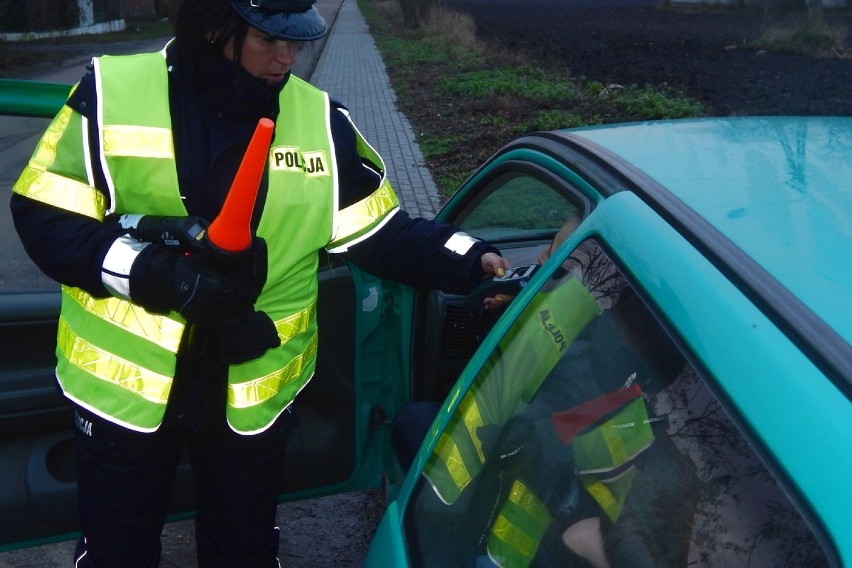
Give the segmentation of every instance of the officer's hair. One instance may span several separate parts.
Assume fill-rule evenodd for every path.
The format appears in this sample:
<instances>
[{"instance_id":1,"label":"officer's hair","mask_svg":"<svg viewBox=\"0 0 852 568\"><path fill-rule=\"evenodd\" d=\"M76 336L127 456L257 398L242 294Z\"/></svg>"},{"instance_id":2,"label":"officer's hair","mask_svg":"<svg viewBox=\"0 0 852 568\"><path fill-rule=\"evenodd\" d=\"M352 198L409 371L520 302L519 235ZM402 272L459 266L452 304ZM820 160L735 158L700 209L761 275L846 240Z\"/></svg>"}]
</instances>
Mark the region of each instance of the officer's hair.
<instances>
[{"instance_id":1,"label":"officer's hair","mask_svg":"<svg viewBox=\"0 0 852 568\"><path fill-rule=\"evenodd\" d=\"M234 59L235 71L239 68L243 44L249 26L227 3L220 0L180 0L175 14L174 25L175 45L178 63L190 79L197 82L215 57L220 57L226 44L233 38Z\"/></svg>"}]
</instances>

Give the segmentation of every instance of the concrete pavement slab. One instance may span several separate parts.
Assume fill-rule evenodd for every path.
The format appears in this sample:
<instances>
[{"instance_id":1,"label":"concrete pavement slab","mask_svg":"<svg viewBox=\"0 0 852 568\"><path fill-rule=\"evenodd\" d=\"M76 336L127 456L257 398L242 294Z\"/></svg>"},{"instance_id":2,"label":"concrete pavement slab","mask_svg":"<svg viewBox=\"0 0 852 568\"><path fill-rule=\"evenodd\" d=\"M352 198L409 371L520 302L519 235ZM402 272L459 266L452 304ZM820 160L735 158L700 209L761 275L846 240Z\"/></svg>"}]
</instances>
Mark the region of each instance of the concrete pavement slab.
<instances>
[{"instance_id":1,"label":"concrete pavement slab","mask_svg":"<svg viewBox=\"0 0 852 568\"><path fill-rule=\"evenodd\" d=\"M433 217L440 205L437 189L416 141L412 128L406 116L398 110L394 93L385 67L356 1L343 3L333 30L323 50L310 82L349 108L353 120L366 138L385 159L390 181L400 200L402 207L414 216Z\"/></svg>"}]
</instances>

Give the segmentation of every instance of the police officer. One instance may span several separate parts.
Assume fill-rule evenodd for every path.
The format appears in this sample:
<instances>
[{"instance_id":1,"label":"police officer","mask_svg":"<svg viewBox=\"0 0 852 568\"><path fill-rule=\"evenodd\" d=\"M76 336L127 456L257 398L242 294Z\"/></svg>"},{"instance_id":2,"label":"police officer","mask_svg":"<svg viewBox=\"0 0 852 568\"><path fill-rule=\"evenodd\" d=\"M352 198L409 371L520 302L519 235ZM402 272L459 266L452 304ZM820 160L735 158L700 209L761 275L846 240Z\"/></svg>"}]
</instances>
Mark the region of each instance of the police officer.
<instances>
[{"instance_id":1,"label":"police officer","mask_svg":"<svg viewBox=\"0 0 852 568\"><path fill-rule=\"evenodd\" d=\"M78 494L83 535L77 550L77 566L157 566L160 554L160 536L177 461L185 446L193 468L197 505L196 531L199 565L232 568L278 566L275 493L283 471L282 415L313 374L316 358L317 250L343 254L376 276L462 293L506 265L495 249L446 224L410 217L400 209L379 156L352 125L346 109L289 72L300 42L321 39L328 27L310 0L183 0L175 17L175 37L161 52L96 58L48 129L15 187L11 205L15 224L27 252L44 272L63 285L57 351L57 377L62 390L74 406L79 467ZM226 255L203 238L205 225L218 214L257 123L263 117L274 120L275 131L252 222L253 240L246 251Z\"/></svg>"}]
</instances>

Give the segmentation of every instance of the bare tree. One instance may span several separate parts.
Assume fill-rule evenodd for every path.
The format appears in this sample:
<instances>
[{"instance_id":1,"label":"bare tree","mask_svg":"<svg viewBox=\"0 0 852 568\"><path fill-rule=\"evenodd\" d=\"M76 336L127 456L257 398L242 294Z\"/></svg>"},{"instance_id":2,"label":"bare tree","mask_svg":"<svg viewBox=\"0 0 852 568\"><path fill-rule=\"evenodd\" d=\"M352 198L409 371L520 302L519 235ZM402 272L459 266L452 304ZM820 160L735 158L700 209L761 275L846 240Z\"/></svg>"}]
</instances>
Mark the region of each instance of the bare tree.
<instances>
[{"instance_id":1,"label":"bare tree","mask_svg":"<svg viewBox=\"0 0 852 568\"><path fill-rule=\"evenodd\" d=\"M764 31L771 26L780 13L797 10L801 7L805 8L807 16L807 23L812 24L821 22L823 17L823 0L801 0L803 4L797 4L788 0L763 0L763 15L761 27Z\"/></svg>"},{"instance_id":2,"label":"bare tree","mask_svg":"<svg viewBox=\"0 0 852 568\"><path fill-rule=\"evenodd\" d=\"M805 4L807 8L808 20L809 23L816 23L822 21L823 7L822 0L805 0Z\"/></svg>"},{"instance_id":3,"label":"bare tree","mask_svg":"<svg viewBox=\"0 0 852 568\"><path fill-rule=\"evenodd\" d=\"M426 24L429 20L431 10L436 0L399 0L403 16L404 24L407 28L416 29Z\"/></svg>"}]
</instances>

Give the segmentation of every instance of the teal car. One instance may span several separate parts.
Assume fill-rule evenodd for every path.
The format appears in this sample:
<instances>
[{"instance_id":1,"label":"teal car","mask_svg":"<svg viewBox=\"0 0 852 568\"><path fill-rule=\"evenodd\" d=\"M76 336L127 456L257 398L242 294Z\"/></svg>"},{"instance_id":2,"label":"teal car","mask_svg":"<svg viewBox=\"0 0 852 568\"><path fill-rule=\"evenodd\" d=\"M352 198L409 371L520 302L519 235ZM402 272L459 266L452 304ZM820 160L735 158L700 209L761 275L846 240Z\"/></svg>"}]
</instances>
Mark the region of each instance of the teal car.
<instances>
[{"instance_id":1,"label":"teal car","mask_svg":"<svg viewBox=\"0 0 852 568\"><path fill-rule=\"evenodd\" d=\"M509 144L474 173L439 215L492 242L519 268L544 262L498 318L485 311L472 317L463 300L431 291L418 291L412 303L414 328L410 388L413 398L443 400L379 527L367 566L844 566L852 564L850 428L852 424L852 286L852 118L733 118L640 123L531 134Z\"/></svg>"},{"instance_id":2,"label":"teal car","mask_svg":"<svg viewBox=\"0 0 852 568\"><path fill-rule=\"evenodd\" d=\"M480 167L448 202L438 217L497 245L514 268L465 297L385 282L331 257L321 259L319 368L293 407L297 421L287 440L288 470L280 485L283 502L381 485L387 487L388 505L367 556L366 566L453 566L522 568L529 566L852 566L852 449L852 347L852 251L852 118L775 117L661 121L528 134L510 143ZM56 287L17 263L12 232L2 232L17 278L4 276L0 299L0 519L0 550L74 537L76 529L70 413L53 386L53 353L59 300ZM0 82L0 107L8 114L52 115L63 99L48 93L43 107L23 109L49 86ZM181 471L173 499L174 520L193 514L190 472Z\"/></svg>"}]
</instances>

